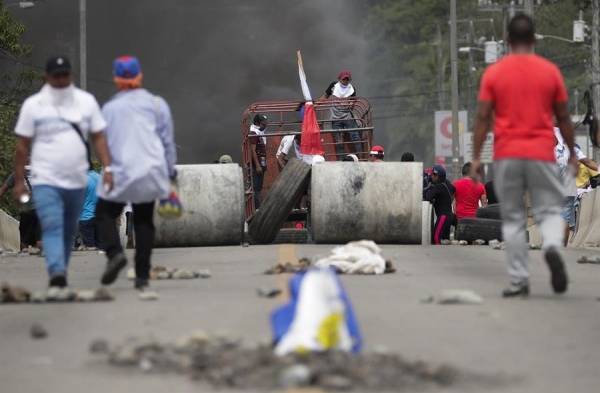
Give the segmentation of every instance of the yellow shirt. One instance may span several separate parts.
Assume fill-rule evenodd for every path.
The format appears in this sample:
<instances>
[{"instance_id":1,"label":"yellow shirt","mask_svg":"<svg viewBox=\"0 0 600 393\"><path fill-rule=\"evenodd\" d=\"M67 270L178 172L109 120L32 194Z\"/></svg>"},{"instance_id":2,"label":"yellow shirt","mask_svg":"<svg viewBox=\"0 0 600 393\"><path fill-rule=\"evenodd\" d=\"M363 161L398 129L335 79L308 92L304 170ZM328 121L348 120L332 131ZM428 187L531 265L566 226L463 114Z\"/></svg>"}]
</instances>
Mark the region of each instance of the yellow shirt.
<instances>
[{"instance_id":1,"label":"yellow shirt","mask_svg":"<svg viewBox=\"0 0 600 393\"><path fill-rule=\"evenodd\" d=\"M589 183L591 178L596 176L599 175L599 172L593 170L584 165L585 164L580 163L579 165L579 169L578 174L576 178L576 182L577 188L586 188Z\"/></svg>"}]
</instances>

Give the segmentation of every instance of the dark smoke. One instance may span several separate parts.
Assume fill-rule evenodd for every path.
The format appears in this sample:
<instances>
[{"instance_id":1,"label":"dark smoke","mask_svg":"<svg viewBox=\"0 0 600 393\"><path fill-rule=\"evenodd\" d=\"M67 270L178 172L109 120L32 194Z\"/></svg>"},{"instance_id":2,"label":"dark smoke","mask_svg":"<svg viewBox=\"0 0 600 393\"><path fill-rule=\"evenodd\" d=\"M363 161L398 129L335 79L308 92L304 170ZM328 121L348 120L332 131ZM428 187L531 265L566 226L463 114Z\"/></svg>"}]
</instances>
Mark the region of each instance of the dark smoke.
<instances>
[{"instance_id":1,"label":"dark smoke","mask_svg":"<svg viewBox=\"0 0 600 393\"><path fill-rule=\"evenodd\" d=\"M178 160L182 163L210 162L221 154L229 153L239 160L241 149L240 125L241 114L247 105L255 101L285 99L301 99L295 56L296 49L302 49L307 74L313 96L319 97L341 69L349 69L353 72L354 82L360 94L368 91L370 82L367 73L367 41L363 38L362 27L367 13L365 2L358 0L243 0L88 0L88 88L103 104L114 92L111 76L111 62L117 55L132 54L141 59L147 88L167 99L171 106L176 124L176 142L180 147ZM70 56L75 66L78 61L78 0L46 0L27 10L14 9L15 15L25 23L28 29L26 40L33 45L32 63L41 66L49 55L63 53Z\"/></svg>"}]
</instances>

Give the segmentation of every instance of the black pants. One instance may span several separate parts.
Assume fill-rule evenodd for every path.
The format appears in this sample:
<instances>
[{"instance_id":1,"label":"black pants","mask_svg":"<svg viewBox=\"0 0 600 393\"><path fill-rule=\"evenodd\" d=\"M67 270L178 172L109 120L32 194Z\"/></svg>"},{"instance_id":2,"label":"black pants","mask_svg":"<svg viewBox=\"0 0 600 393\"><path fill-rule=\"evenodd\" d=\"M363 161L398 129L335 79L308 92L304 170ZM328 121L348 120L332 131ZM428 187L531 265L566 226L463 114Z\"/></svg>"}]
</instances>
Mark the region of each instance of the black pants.
<instances>
[{"instance_id":1,"label":"black pants","mask_svg":"<svg viewBox=\"0 0 600 393\"><path fill-rule=\"evenodd\" d=\"M19 229L20 237L20 241L22 246L37 246L37 242L41 239L41 229L39 221L35 210L30 210L28 211L24 211L20 213Z\"/></svg>"},{"instance_id":2,"label":"black pants","mask_svg":"<svg viewBox=\"0 0 600 393\"><path fill-rule=\"evenodd\" d=\"M96 221L93 217L92 219L79 221L79 231L82 242L84 246L89 247L98 247L97 237L96 232Z\"/></svg>"},{"instance_id":3,"label":"black pants","mask_svg":"<svg viewBox=\"0 0 600 393\"><path fill-rule=\"evenodd\" d=\"M135 237L135 265L136 277L143 279L148 279L150 270L150 261L153 245L155 233L155 228L153 222L154 201L147 203L133 204L133 222ZM120 242L119 234L117 226L117 219L121 214L125 204L107 201L99 198L96 208L96 213L97 233L100 245L106 252L108 259L112 258L116 255L123 252L123 247Z\"/></svg>"},{"instance_id":4,"label":"black pants","mask_svg":"<svg viewBox=\"0 0 600 393\"><path fill-rule=\"evenodd\" d=\"M261 194L263 187L263 182L266 169L267 168L261 168L263 169L263 173L259 175L256 171L257 170L253 169L253 181L254 201L255 209L259 209L261 204Z\"/></svg>"},{"instance_id":5,"label":"black pants","mask_svg":"<svg viewBox=\"0 0 600 393\"><path fill-rule=\"evenodd\" d=\"M451 226L456 225L454 224L455 218L454 213L449 213L445 214L441 214L437 217L432 233L432 244L441 244L441 240L448 240L450 237Z\"/></svg>"}]
</instances>

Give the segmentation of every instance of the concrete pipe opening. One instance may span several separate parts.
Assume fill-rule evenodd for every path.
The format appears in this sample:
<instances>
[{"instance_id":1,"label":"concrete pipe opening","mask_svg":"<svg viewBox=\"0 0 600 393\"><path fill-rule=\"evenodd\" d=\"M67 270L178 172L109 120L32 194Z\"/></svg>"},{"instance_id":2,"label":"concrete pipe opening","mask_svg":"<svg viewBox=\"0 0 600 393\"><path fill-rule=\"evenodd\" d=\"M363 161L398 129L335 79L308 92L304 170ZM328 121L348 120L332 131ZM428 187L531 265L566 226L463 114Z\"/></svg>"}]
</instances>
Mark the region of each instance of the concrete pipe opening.
<instances>
[{"instance_id":1,"label":"concrete pipe opening","mask_svg":"<svg viewBox=\"0 0 600 393\"><path fill-rule=\"evenodd\" d=\"M156 227L155 246L160 247L176 247L226 245L240 244L243 238L244 212L243 206L244 198L242 169L236 164L209 164L205 165L177 165L179 194L184 210L182 217L175 219L164 219L155 212L155 223Z\"/></svg>"},{"instance_id":2,"label":"concrete pipe opening","mask_svg":"<svg viewBox=\"0 0 600 393\"><path fill-rule=\"evenodd\" d=\"M318 243L344 243L350 241L364 239L372 240L378 243L399 244L420 244L422 236L422 163L390 162L357 163L351 162L328 162L313 166L311 182L311 226L314 241Z\"/></svg>"}]
</instances>

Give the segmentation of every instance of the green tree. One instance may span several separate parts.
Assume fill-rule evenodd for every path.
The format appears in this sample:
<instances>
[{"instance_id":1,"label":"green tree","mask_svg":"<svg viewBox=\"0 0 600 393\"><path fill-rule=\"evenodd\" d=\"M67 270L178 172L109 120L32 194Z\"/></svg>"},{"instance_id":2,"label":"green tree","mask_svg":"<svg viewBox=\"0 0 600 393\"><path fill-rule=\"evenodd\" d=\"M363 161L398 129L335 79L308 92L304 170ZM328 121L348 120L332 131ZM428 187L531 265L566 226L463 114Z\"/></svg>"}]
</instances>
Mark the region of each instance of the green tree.
<instances>
[{"instance_id":1,"label":"green tree","mask_svg":"<svg viewBox=\"0 0 600 393\"><path fill-rule=\"evenodd\" d=\"M0 55L3 71L0 80L0 181L4 181L13 168L15 139L13 131L19 108L25 96L30 93L37 74L24 64L24 60L28 57L32 48L22 42L22 37L25 31L25 25L14 19L0 0ZM16 207L11 195L7 193L0 201L0 207L13 215L16 211Z\"/></svg>"}]
</instances>

